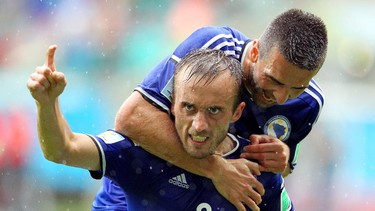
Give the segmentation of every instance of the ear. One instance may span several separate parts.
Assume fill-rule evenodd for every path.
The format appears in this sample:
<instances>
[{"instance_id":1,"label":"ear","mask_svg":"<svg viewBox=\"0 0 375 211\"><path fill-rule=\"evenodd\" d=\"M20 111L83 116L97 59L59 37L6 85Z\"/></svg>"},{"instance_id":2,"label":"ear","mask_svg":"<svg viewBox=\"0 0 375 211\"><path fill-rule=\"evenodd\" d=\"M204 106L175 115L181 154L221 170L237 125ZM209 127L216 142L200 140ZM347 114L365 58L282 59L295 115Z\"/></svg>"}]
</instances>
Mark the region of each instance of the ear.
<instances>
[{"instance_id":1,"label":"ear","mask_svg":"<svg viewBox=\"0 0 375 211\"><path fill-rule=\"evenodd\" d=\"M252 63L256 63L258 61L259 53L259 41L258 39L254 39L252 42L252 43L249 50L250 50L249 54L250 54L249 58Z\"/></svg>"},{"instance_id":2,"label":"ear","mask_svg":"<svg viewBox=\"0 0 375 211\"><path fill-rule=\"evenodd\" d=\"M175 115L174 108L175 105L174 100L174 95L172 91L170 98L171 96L171 112L174 116Z\"/></svg>"},{"instance_id":3,"label":"ear","mask_svg":"<svg viewBox=\"0 0 375 211\"><path fill-rule=\"evenodd\" d=\"M235 110L235 111L232 117L232 121L231 121L232 123L236 121L241 117L243 109L244 109L246 104L244 103L246 102L241 102L237 107Z\"/></svg>"}]
</instances>

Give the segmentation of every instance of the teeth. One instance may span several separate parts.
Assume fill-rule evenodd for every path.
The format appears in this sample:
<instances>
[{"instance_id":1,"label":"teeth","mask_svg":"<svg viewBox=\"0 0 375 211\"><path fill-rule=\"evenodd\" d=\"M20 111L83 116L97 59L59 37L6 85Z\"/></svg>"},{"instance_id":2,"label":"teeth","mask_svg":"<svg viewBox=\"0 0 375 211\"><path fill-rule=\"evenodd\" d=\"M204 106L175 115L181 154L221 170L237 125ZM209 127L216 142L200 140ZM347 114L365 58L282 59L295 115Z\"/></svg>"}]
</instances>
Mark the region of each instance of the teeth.
<instances>
[{"instance_id":1,"label":"teeth","mask_svg":"<svg viewBox=\"0 0 375 211\"><path fill-rule=\"evenodd\" d=\"M204 142L205 141L207 137L203 136L192 136L192 139L195 141L200 142Z\"/></svg>"}]
</instances>

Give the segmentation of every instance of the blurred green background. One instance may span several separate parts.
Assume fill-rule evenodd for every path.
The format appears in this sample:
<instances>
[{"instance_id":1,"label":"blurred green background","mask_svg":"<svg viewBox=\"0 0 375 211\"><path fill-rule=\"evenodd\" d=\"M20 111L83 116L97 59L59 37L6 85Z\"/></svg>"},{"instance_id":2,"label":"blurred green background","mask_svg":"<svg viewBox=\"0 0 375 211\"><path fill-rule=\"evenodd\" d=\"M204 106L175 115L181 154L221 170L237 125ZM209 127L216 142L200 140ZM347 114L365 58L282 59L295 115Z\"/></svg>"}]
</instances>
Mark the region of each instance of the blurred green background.
<instances>
[{"instance_id":1,"label":"blurred green background","mask_svg":"<svg viewBox=\"0 0 375 211\"><path fill-rule=\"evenodd\" d=\"M227 25L237 28L251 38L257 38L272 18L289 8L300 8L320 16L326 23L329 35L329 47L327 60L316 78L325 93L326 101L321 117L309 137L303 141L299 162L293 174L286 179L286 186L297 210L375 210L375 114L374 110L375 92L375 75L374 71L375 35L375 2L368 0L297 1L289 0L266 1L246 0L178 0L174 1L160 0L89 1L59 0L1 0L0 5L0 161L0 210L90 210L93 198L101 183L92 179L87 171L48 162L43 157L38 144L35 121L35 104L26 87L27 79L37 66L43 64L46 50L50 44L57 44L56 63L57 69L65 73L69 83L61 98L62 110L74 131L96 134L113 127L114 116L119 107L149 70L168 54L185 38L198 27L208 25Z\"/></svg>"}]
</instances>

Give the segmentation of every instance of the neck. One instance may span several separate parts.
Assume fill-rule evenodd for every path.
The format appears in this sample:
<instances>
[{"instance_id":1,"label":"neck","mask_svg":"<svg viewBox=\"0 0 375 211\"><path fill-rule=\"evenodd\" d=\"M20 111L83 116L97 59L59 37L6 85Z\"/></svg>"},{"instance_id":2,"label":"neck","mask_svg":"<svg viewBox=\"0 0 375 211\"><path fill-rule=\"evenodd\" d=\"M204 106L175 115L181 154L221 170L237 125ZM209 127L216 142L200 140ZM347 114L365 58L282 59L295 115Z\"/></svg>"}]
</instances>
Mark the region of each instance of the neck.
<instances>
[{"instance_id":1,"label":"neck","mask_svg":"<svg viewBox=\"0 0 375 211\"><path fill-rule=\"evenodd\" d=\"M216 152L215 150L215 154L222 156L230 151L234 148L234 144L232 139L227 135L222 143L218 146Z\"/></svg>"}]
</instances>

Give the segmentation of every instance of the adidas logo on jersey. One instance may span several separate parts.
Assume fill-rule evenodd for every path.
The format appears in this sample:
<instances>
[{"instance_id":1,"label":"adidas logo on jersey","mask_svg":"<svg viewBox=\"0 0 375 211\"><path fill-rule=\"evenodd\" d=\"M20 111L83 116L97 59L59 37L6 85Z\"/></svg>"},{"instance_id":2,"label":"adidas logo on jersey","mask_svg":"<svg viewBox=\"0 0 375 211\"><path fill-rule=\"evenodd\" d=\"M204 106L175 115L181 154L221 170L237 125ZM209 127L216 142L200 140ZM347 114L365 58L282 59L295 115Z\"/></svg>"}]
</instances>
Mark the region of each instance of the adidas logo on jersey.
<instances>
[{"instance_id":1,"label":"adidas logo on jersey","mask_svg":"<svg viewBox=\"0 0 375 211\"><path fill-rule=\"evenodd\" d=\"M188 186L185 176L185 174L183 173L181 174L170 179L169 178L169 183L170 183L177 186L187 189L189 189L189 184Z\"/></svg>"}]
</instances>

